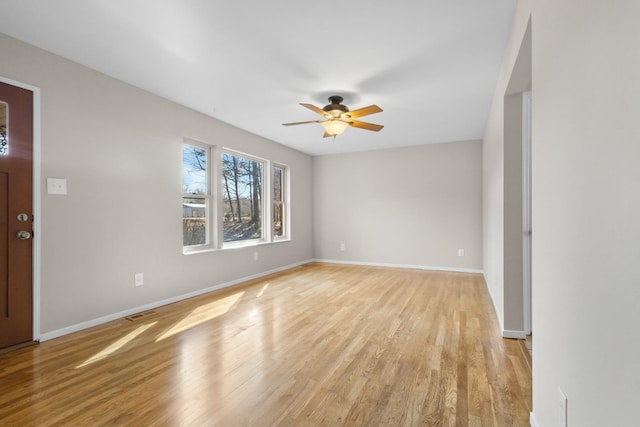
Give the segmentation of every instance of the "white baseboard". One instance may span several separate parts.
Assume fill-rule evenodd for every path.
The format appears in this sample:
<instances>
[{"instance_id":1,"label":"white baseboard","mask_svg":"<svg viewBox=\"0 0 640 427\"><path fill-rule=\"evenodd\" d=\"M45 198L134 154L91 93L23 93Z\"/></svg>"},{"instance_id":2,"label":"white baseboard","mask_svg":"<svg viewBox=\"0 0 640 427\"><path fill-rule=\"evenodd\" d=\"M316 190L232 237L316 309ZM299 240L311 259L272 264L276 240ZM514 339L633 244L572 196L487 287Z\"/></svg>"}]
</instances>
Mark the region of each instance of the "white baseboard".
<instances>
[{"instance_id":1,"label":"white baseboard","mask_svg":"<svg viewBox=\"0 0 640 427\"><path fill-rule=\"evenodd\" d=\"M527 335L525 331L507 330L503 330L502 333L503 338L518 339L526 339Z\"/></svg>"},{"instance_id":2,"label":"white baseboard","mask_svg":"<svg viewBox=\"0 0 640 427\"><path fill-rule=\"evenodd\" d=\"M533 412L530 412L530 426L533 427L540 427Z\"/></svg>"},{"instance_id":3,"label":"white baseboard","mask_svg":"<svg viewBox=\"0 0 640 427\"><path fill-rule=\"evenodd\" d=\"M247 281L296 267L313 261L312 259L299 262L256 274L202 289L163 300L154 302L115 313L52 331L41 334L39 341L43 342L49 340L111 321L141 312L146 311L169 304L200 295L217 290L225 288Z\"/></svg>"},{"instance_id":4,"label":"white baseboard","mask_svg":"<svg viewBox=\"0 0 640 427\"><path fill-rule=\"evenodd\" d=\"M488 281L486 276L484 276L484 281L492 303L494 311L496 315L503 338L516 339L526 339L528 332L521 330L510 330L504 329L504 322L501 313L498 309L496 302L492 293L488 285Z\"/></svg>"},{"instance_id":5,"label":"white baseboard","mask_svg":"<svg viewBox=\"0 0 640 427\"><path fill-rule=\"evenodd\" d=\"M443 271L467 273L483 274L483 270L449 267L422 266L420 265L410 265L386 263L361 262L355 261L334 260L328 259L314 259L315 262L326 263L330 263L352 265L359 265L381 267L404 268L426 270Z\"/></svg>"}]
</instances>

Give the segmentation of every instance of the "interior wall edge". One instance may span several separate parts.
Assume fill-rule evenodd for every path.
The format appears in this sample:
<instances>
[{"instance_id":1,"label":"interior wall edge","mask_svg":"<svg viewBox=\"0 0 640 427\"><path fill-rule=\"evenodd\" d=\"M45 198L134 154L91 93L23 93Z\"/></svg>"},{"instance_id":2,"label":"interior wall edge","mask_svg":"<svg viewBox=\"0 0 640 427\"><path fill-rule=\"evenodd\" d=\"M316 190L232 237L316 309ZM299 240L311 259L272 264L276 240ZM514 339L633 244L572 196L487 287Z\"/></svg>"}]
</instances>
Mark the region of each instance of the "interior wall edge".
<instances>
[{"instance_id":1,"label":"interior wall edge","mask_svg":"<svg viewBox=\"0 0 640 427\"><path fill-rule=\"evenodd\" d=\"M504 321L502 316L502 312L498 307L496 304L496 300L495 299L491 293L491 289L488 284L487 280L487 276L486 273L483 273L483 276L486 288L492 303L493 310L497 318L499 325L500 331L504 331Z\"/></svg>"}]
</instances>

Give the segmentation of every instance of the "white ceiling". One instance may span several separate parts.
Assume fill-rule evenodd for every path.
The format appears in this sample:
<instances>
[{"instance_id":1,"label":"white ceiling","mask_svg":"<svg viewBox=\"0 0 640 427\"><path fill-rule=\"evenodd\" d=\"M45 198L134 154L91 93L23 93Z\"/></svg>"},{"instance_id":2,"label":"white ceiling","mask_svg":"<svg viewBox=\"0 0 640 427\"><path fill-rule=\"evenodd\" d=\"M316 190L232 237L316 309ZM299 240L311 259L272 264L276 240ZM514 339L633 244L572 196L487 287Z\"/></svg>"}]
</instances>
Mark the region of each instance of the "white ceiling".
<instances>
[{"instance_id":1,"label":"white ceiling","mask_svg":"<svg viewBox=\"0 0 640 427\"><path fill-rule=\"evenodd\" d=\"M0 4L0 31L248 131L312 155L326 154L482 138L515 7L515 0L352 0L344 3L301 0L3 0ZM301 102L324 106L329 95L341 95L351 110L377 103L384 111L360 120L386 125L379 133L352 128L336 138L322 138L323 130L319 124L284 127L281 123L314 120L320 117L297 104Z\"/></svg>"}]
</instances>

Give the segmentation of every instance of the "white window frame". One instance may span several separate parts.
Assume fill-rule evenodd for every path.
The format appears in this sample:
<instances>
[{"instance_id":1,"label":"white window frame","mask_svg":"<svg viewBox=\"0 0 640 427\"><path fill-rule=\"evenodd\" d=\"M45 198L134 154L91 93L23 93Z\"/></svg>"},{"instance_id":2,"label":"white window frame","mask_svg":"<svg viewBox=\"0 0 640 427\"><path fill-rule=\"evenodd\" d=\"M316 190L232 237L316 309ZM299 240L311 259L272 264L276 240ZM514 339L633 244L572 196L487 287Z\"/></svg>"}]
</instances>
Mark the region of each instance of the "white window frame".
<instances>
[{"instance_id":1,"label":"white window frame","mask_svg":"<svg viewBox=\"0 0 640 427\"><path fill-rule=\"evenodd\" d=\"M227 148L223 148L218 158L220 166L219 182L216 184L220 193L219 200L219 214L222 221L219 221L220 229L220 246L222 249L229 248L236 248L246 246L251 246L259 244L266 243L271 241L271 227L266 225L271 223L271 212L265 207L270 206L271 196L271 175L265 172L271 169L271 163L269 160L256 156ZM256 239L250 239L225 242L224 239L223 227L224 193L222 187L224 180L222 175L224 170L222 158L224 154L242 158L262 164L261 173L262 191L260 204L261 218L261 237ZM268 193L264 192L267 187Z\"/></svg>"},{"instance_id":2,"label":"white window frame","mask_svg":"<svg viewBox=\"0 0 640 427\"><path fill-rule=\"evenodd\" d=\"M206 244L188 246L184 246L184 227L181 236L182 248L185 255L266 244L287 241L291 239L290 190L290 169L287 165L257 156L228 148L209 144L190 138L184 137L181 146L181 168L180 181L183 189L182 148L185 145L197 147L205 150L207 155L206 173L207 191L206 195L181 193L181 218L183 218L182 206L185 198L198 198L205 199L206 235ZM223 153L262 163L261 179L262 183L261 208L261 238L236 241L224 242L223 223L224 216L223 163ZM274 236L273 211L273 167L281 168L283 172L282 182L283 224L283 236ZM181 219L182 227L185 220Z\"/></svg>"},{"instance_id":3,"label":"white window frame","mask_svg":"<svg viewBox=\"0 0 640 427\"><path fill-rule=\"evenodd\" d=\"M290 224L289 217L290 219L289 205L290 207L289 199L290 195L289 190L290 187L289 182L289 176L290 174L288 166L277 162L272 162L270 169L272 177L275 168L278 168L282 170L282 174L281 183L282 187L281 194L281 199L283 218L282 225L283 231L282 236L276 236L274 233L274 229L273 218L271 218L270 225L272 236L272 241L283 241L290 240ZM270 199L271 205L270 213L273 214L275 202L273 199L273 184L272 182L270 187L271 197Z\"/></svg>"},{"instance_id":4,"label":"white window frame","mask_svg":"<svg viewBox=\"0 0 640 427\"><path fill-rule=\"evenodd\" d=\"M212 176L212 168L214 152L213 147L205 143L188 138L184 138L181 146L181 159L184 145L200 148L206 151L206 163L205 178L207 186L206 191L204 195L186 193L182 192L181 203L181 208L183 209L185 199L204 199L205 203L205 244L184 246L184 227L182 234L183 253L188 253L199 252L213 249L215 246L214 231L216 227L213 226L215 218L214 211L215 213L214 199L212 192L213 187ZM183 177L184 172L181 167L181 189L184 186ZM184 217L183 212L180 217Z\"/></svg>"}]
</instances>

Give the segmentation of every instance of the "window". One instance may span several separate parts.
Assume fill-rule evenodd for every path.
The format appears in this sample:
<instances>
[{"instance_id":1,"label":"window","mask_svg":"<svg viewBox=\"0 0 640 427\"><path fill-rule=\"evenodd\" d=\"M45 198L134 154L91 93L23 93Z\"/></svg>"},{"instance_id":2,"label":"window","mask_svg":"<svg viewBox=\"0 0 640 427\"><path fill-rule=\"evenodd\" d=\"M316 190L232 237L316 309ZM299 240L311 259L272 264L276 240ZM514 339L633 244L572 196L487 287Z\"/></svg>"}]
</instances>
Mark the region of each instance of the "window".
<instances>
[{"instance_id":1,"label":"window","mask_svg":"<svg viewBox=\"0 0 640 427\"><path fill-rule=\"evenodd\" d=\"M185 139L182 149L182 207L183 253L190 253L286 240L289 236L288 192L289 178L289 167L250 155Z\"/></svg>"},{"instance_id":2,"label":"window","mask_svg":"<svg viewBox=\"0 0 640 427\"><path fill-rule=\"evenodd\" d=\"M222 155L222 182L223 204L223 239L224 243L263 239L264 235L262 223L263 215L263 181L264 161L225 151Z\"/></svg>"},{"instance_id":3,"label":"window","mask_svg":"<svg viewBox=\"0 0 640 427\"><path fill-rule=\"evenodd\" d=\"M211 197L209 181L210 174L209 149L203 146L184 143L182 147L182 182L183 242L183 247L194 247L210 245L209 231L210 227L209 220L210 201Z\"/></svg>"},{"instance_id":4,"label":"window","mask_svg":"<svg viewBox=\"0 0 640 427\"><path fill-rule=\"evenodd\" d=\"M8 155L8 142L7 138L8 124L8 109L9 105L4 102L0 102L0 155Z\"/></svg>"},{"instance_id":5,"label":"window","mask_svg":"<svg viewBox=\"0 0 640 427\"><path fill-rule=\"evenodd\" d=\"M273 167L273 171L272 186L273 190L272 203L272 222L273 228L272 230L274 239L282 239L287 235L285 227L286 225L286 208L285 204L286 194L286 167L277 165Z\"/></svg>"}]
</instances>

